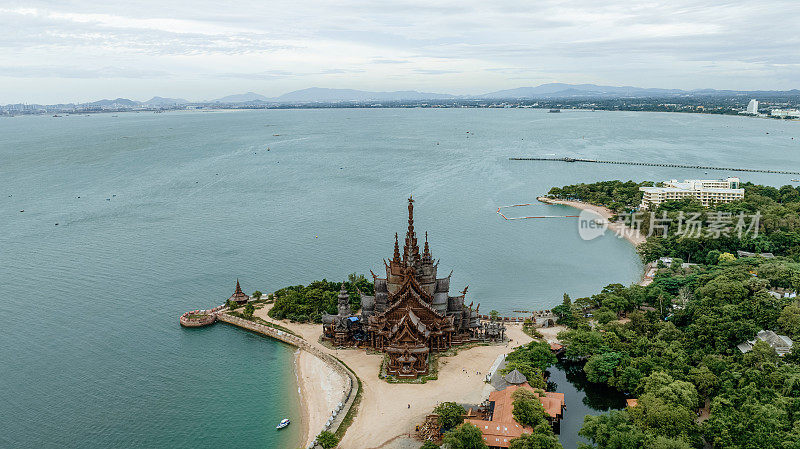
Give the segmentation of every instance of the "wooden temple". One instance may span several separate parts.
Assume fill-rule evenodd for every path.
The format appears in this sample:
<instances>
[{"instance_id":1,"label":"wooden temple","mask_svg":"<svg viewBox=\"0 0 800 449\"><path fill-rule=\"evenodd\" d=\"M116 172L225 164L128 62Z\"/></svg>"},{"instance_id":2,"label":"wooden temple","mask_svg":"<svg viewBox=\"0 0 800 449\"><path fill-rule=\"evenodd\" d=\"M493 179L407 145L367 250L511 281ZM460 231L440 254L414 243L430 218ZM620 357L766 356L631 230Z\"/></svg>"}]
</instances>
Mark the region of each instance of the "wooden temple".
<instances>
[{"instance_id":1,"label":"wooden temple","mask_svg":"<svg viewBox=\"0 0 800 449\"><path fill-rule=\"evenodd\" d=\"M235 291L232 296L227 300L233 301L240 305L246 304L251 298L243 292L240 286L238 278L237 281Z\"/></svg>"},{"instance_id":2,"label":"wooden temple","mask_svg":"<svg viewBox=\"0 0 800 449\"><path fill-rule=\"evenodd\" d=\"M388 262L384 261L386 277L381 279L373 273L375 296L361 294L362 310L359 316L350 315L349 307L343 307L340 300L339 315L327 315L323 317L324 337L335 342L336 346L357 345L385 352L388 356L387 373L402 378L414 378L428 373L430 352L448 350L452 345L471 341L483 336L478 317L478 309L464 303L466 288L457 296L449 296L450 275L443 278L437 278L438 261L434 262L426 236L422 253L419 247L414 227L413 216L414 199L408 198L408 226L401 254L397 233L395 237L393 258Z\"/></svg>"}]
</instances>

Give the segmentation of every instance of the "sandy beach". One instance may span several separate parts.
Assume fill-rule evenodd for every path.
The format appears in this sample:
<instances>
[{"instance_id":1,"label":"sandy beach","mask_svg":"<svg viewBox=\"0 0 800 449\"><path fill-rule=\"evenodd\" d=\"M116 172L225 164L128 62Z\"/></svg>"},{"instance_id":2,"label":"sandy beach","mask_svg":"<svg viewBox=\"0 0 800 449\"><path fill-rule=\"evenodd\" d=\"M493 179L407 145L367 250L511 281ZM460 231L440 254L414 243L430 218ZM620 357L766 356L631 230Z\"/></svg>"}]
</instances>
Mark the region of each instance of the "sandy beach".
<instances>
[{"instance_id":1,"label":"sandy beach","mask_svg":"<svg viewBox=\"0 0 800 449\"><path fill-rule=\"evenodd\" d=\"M279 323L295 332L319 350L336 356L351 368L362 381L363 393L356 417L339 445L339 449L371 449L397 447L401 445L404 438L413 434L415 425L420 424L438 403L448 401L477 404L483 401L494 388L484 382L484 378L498 355L508 353L515 347L533 340L523 332L520 323L508 324L507 335L511 341L505 344L475 347L459 351L457 355L440 359L438 380L422 384L391 384L377 378L383 355L377 354L368 354L362 349L330 349L318 343L323 329L320 324L303 324L272 320L267 315L270 305L256 311L256 315L268 321ZM304 399L304 405L308 406L309 421L323 417L322 423L327 419L328 409L324 408L323 401ZM308 383L301 381L301 396L305 397L320 394L318 390L313 390L310 379ZM300 378L312 379L317 375L310 372L314 367L299 362ZM324 362L309 354L309 358Z\"/></svg>"},{"instance_id":2,"label":"sandy beach","mask_svg":"<svg viewBox=\"0 0 800 449\"><path fill-rule=\"evenodd\" d=\"M308 352L298 349L295 354L295 371L300 392L302 407L302 422L304 429L303 435L304 447L308 447L314 440L323 427L333 409L340 401L346 387L346 378L334 370L321 359Z\"/></svg>"},{"instance_id":3,"label":"sandy beach","mask_svg":"<svg viewBox=\"0 0 800 449\"><path fill-rule=\"evenodd\" d=\"M579 209L592 211L601 216L608 224L608 229L615 233L616 235L626 239L635 246L645 242L647 238L637 230L633 230L627 227L623 223L617 222L613 222L607 221L615 214L608 208L578 201L562 200L543 197L538 197L537 200L546 204L555 204L564 205Z\"/></svg>"}]
</instances>

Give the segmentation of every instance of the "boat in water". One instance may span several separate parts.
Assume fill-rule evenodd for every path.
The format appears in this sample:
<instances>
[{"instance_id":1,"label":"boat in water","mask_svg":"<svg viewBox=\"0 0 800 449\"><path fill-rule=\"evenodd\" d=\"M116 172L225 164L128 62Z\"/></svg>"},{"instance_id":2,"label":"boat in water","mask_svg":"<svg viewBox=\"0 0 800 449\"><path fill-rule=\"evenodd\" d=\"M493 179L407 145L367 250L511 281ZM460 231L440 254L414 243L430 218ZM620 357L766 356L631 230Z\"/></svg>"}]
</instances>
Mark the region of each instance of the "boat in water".
<instances>
[{"instance_id":1,"label":"boat in water","mask_svg":"<svg viewBox=\"0 0 800 449\"><path fill-rule=\"evenodd\" d=\"M795 182L800 182L800 179L793 179L790 181Z\"/></svg>"},{"instance_id":2,"label":"boat in water","mask_svg":"<svg viewBox=\"0 0 800 449\"><path fill-rule=\"evenodd\" d=\"M550 108L549 113L559 113L562 111L559 109L551 109Z\"/></svg>"},{"instance_id":3,"label":"boat in water","mask_svg":"<svg viewBox=\"0 0 800 449\"><path fill-rule=\"evenodd\" d=\"M290 424L290 420L288 419L283 419L276 428L278 430L282 429L286 427Z\"/></svg>"}]
</instances>

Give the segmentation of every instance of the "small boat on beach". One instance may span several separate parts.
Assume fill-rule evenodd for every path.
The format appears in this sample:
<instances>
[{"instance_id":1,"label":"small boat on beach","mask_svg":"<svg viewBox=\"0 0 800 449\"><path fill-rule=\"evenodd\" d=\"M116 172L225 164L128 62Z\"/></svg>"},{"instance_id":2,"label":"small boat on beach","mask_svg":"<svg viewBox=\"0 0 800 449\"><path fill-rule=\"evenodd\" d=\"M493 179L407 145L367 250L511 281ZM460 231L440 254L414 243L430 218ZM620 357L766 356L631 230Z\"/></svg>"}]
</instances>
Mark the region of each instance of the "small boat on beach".
<instances>
[{"instance_id":1,"label":"small boat on beach","mask_svg":"<svg viewBox=\"0 0 800 449\"><path fill-rule=\"evenodd\" d=\"M276 428L277 431L286 427L290 424L290 420L288 419L283 419Z\"/></svg>"}]
</instances>

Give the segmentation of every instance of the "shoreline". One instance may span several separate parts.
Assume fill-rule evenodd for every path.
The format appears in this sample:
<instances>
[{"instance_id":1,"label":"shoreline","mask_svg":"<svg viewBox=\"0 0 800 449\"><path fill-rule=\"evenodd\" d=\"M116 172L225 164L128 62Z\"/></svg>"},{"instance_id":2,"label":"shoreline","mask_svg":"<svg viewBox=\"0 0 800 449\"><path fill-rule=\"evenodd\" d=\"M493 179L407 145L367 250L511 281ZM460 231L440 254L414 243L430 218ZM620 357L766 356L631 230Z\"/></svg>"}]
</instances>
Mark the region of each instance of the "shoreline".
<instances>
[{"instance_id":1,"label":"shoreline","mask_svg":"<svg viewBox=\"0 0 800 449\"><path fill-rule=\"evenodd\" d=\"M608 229L614 232L618 238L623 238L630 242L635 247L645 242L647 238L638 230L634 230L625 226L623 223L610 221L608 220L616 214L605 207L579 201L555 199L541 196L536 199L543 203L551 205L563 205L575 208L584 211L590 211L600 215L608 226Z\"/></svg>"},{"instance_id":2,"label":"shoreline","mask_svg":"<svg viewBox=\"0 0 800 449\"><path fill-rule=\"evenodd\" d=\"M329 418L328 413L336 407L339 401L339 397L346 387L346 381L344 377L333 369L324 361L309 352L298 348L294 357L294 372L297 380L298 390L301 400L301 414L304 427L302 439L305 448L310 447L317 435L316 429L322 429Z\"/></svg>"},{"instance_id":3,"label":"shoreline","mask_svg":"<svg viewBox=\"0 0 800 449\"><path fill-rule=\"evenodd\" d=\"M302 352L301 348L296 348L293 354L293 359L292 363L293 367L293 373L295 378L295 382L299 399L299 405L300 417L302 425L302 429L299 436L299 440L303 445L302 447L308 447L309 443L308 441L311 431L309 423L309 414L306 399L307 394L304 392L300 366L299 365L299 357Z\"/></svg>"}]
</instances>

